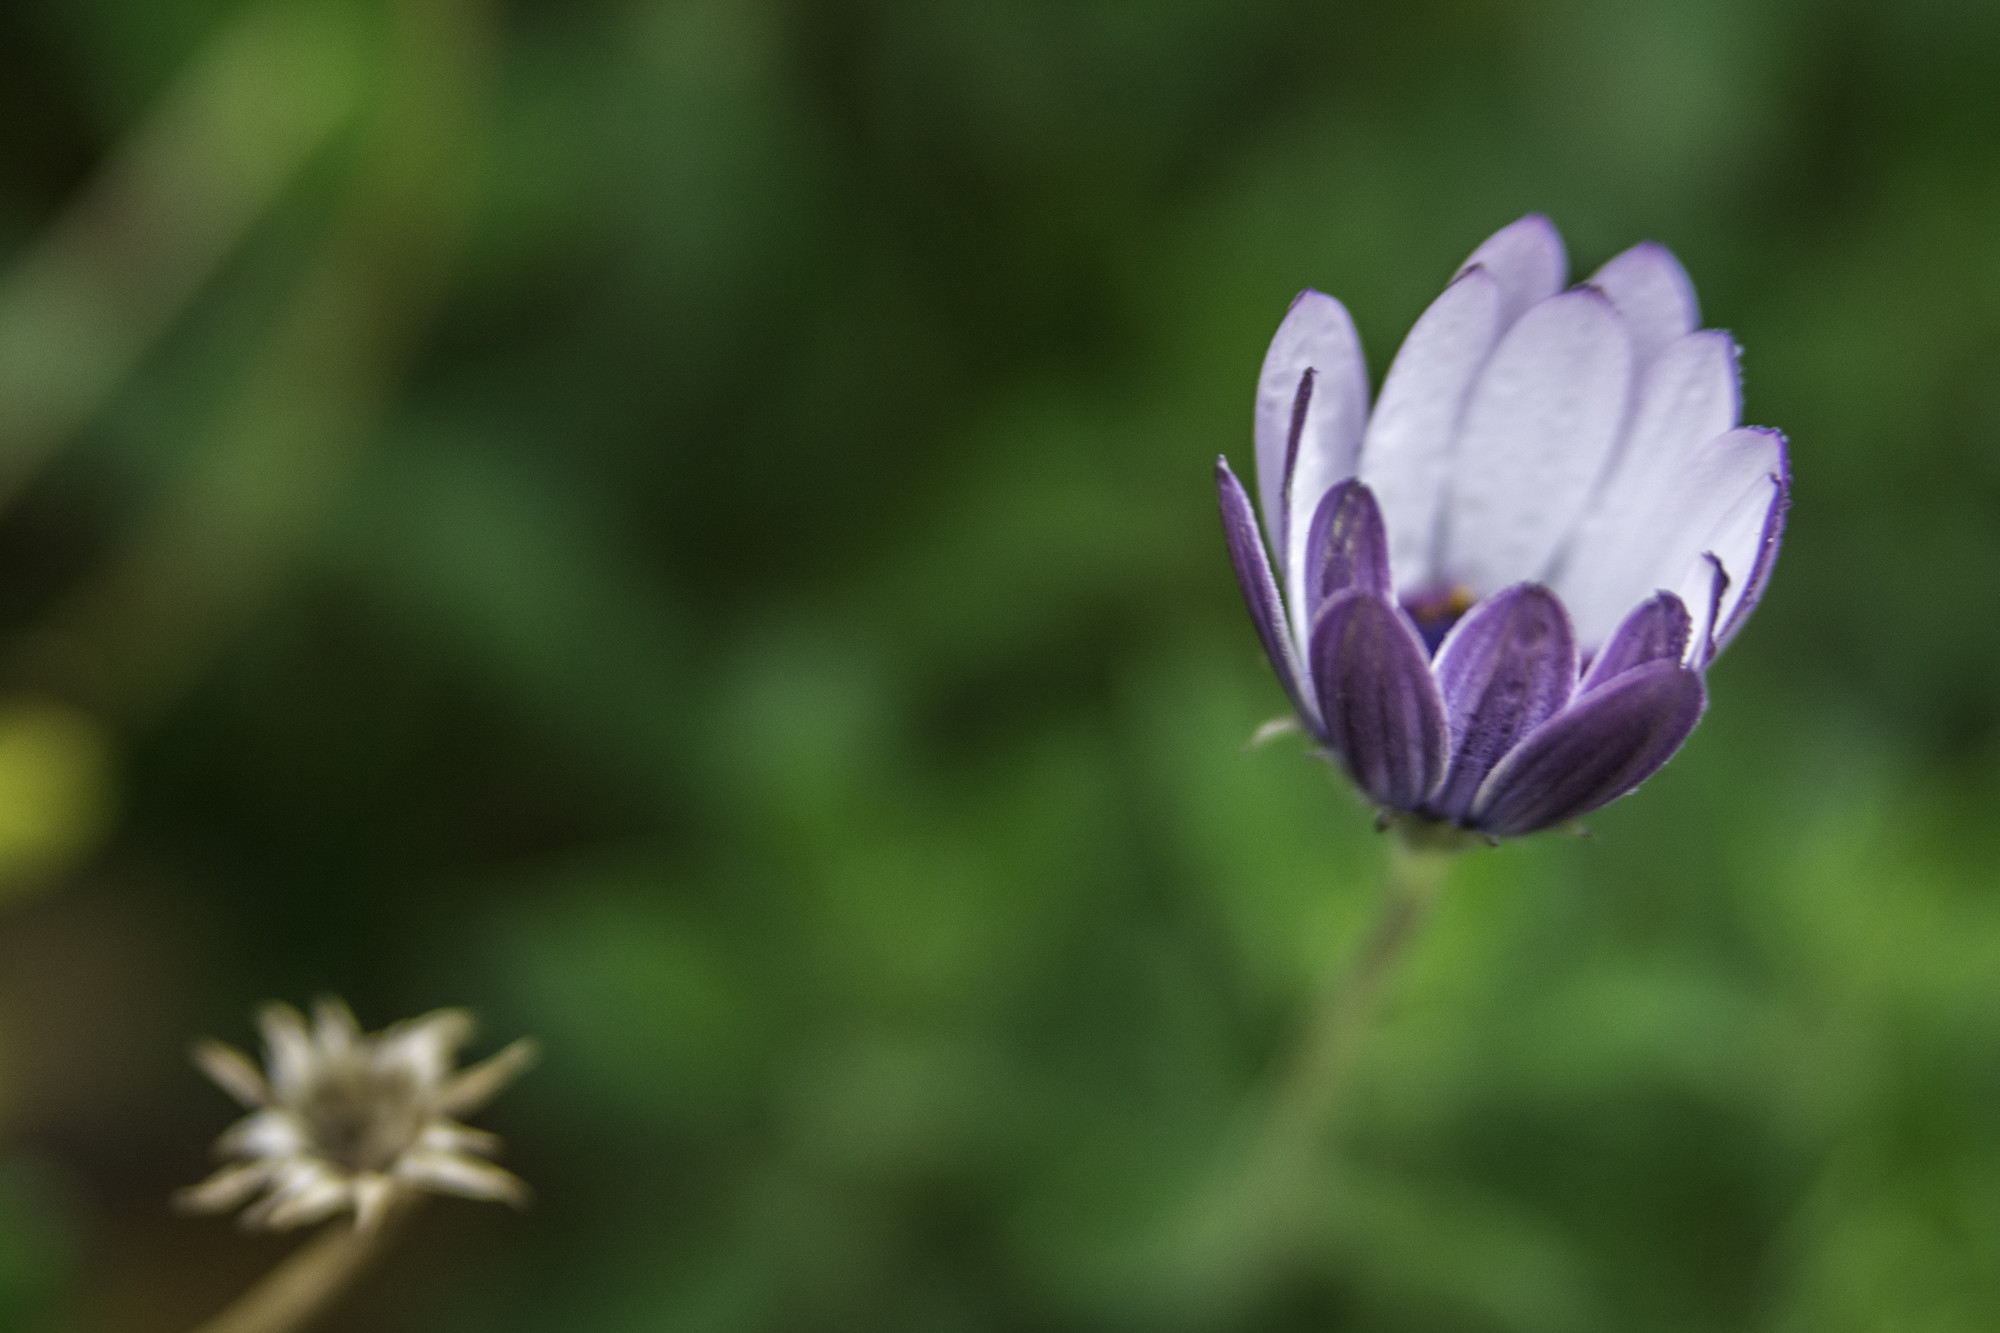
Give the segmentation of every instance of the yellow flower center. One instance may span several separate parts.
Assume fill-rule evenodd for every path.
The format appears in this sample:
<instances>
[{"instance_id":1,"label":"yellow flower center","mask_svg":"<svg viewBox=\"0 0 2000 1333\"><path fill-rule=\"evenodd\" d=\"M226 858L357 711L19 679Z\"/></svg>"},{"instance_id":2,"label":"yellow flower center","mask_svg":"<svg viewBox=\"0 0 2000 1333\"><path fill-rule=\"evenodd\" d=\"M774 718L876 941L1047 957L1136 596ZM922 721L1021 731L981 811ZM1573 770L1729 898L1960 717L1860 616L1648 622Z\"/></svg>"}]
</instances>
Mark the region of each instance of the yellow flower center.
<instances>
[{"instance_id":1,"label":"yellow flower center","mask_svg":"<svg viewBox=\"0 0 2000 1333\"><path fill-rule=\"evenodd\" d=\"M1452 627L1470 608L1475 600L1470 590L1461 585L1418 594L1405 599L1402 605L1416 625L1428 649L1433 655Z\"/></svg>"}]
</instances>

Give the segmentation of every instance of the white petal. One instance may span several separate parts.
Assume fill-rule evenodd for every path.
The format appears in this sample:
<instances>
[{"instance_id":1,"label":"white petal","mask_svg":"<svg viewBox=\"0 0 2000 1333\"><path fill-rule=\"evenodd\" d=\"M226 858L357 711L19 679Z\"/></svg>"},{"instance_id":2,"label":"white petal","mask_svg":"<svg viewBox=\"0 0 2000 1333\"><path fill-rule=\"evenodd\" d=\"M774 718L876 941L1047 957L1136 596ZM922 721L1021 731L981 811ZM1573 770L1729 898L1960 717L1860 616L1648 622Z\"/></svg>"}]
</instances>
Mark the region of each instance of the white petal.
<instances>
[{"instance_id":1,"label":"white petal","mask_svg":"<svg viewBox=\"0 0 2000 1333\"><path fill-rule=\"evenodd\" d=\"M275 1173L275 1164L268 1160L226 1166L199 1183L181 1190L175 1195L176 1205L184 1210L203 1213L228 1211L240 1205L262 1189Z\"/></svg>"},{"instance_id":2,"label":"white petal","mask_svg":"<svg viewBox=\"0 0 2000 1333\"><path fill-rule=\"evenodd\" d=\"M245 1214L246 1222L272 1230L283 1230L314 1223L352 1206L354 1201L351 1189L345 1183L329 1178L306 1188L279 1198L270 1199L253 1211L257 1215Z\"/></svg>"},{"instance_id":3,"label":"white petal","mask_svg":"<svg viewBox=\"0 0 2000 1333\"><path fill-rule=\"evenodd\" d=\"M1729 580L1716 612L1714 634L1725 636L1731 617L1752 585L1754 566L1763 544L1767 518L1778 497L1779 483L1774 471L1753 482L1734 505L1724 512L1702 545L1704 552L1712 553L1722 566Z\"/></svg>"},{"instance_id":4,"label":"white petal","mask_svg":"<svg viewBox=\"0 0 2000 1333\"><path fill-rule=\"evenodd\" d=\"M1591 288L1577 288L1536 305L1504 334L1473 388L1452 461L1449 492L1442 524L1443 571L1447 579L1481 597L1513 582L1541 578L1580 517L1608 459L1626 411L1633 371L1629 337L1608 299Z\"/></svg>"},{"instance_id":5,"label":"white petal","mask_svg":"<svg viewBox=\"0 0 2000 1333\"><path fill-rule=\"evenodd\" d=\"M1753 492L1752 511L1761 510L1754 537L1747 522L1738 528L1739 516L1731 515L1711 544L1717 551L1726 553L1722 558L1745 571L1720 609L1710 658L1727 646L1762 599L1781 545L1790 499L1789 467L1784 439L1778 436L1779 472L1768 478L1770 488Z\"/></svg>"},{"instance_id":6,"label":"white petal","mask_svg":"<svg viewBox=\"0 0 2000 1333\"><path fill-rule=\"evenodd\" d=\"M357 1047L361 1039L360 1027L351 1010L344 1001L336 997L327 996L320 999L314 1004L314 1037L322 1054L329 1057L344 1056Z\"/></svg>"},{"instance_id":7,"label":"white petal","mask_svg":"<svg viewBox=\"0 0 2000 1333\"><path fill-rule=\"evenodd\" d=\"M438 1101L438 1109L448 1115L468 1114L479 1109L538 1058L538 1047L532 1039L522 1038L485 1060L459 1073L448 1082Z\"/></svg>"},{"instance_id":8,"label":"white petal","mask_svg":"<svg viewBox=\"0 0 2000 1333\"><path fill-rule=\"evenodd\" d=\"M217 1144L218 1151L230 1156L275 1158L291 1156L308 1150L307 1135L292 1114L280 1109L266 1109L238 1121L223 1133Z\"/></svg>"},{"instance_id":9,"label":"white petal","mask_svg":"<svg viewBox=\"0 0 2000 1333\"><path fill-rule=\"evenodd\" d=\"M246 1226L280 1230L317 1221L350 1205L349 1177L334 1172L316 1160L295 1158L282 1162L280 1177L268 1196L244 1212L241 1219Z\"/></svg>"},{"instance_id":10,"label":"white petal","mask_svg":"<svg viewBox=\"0 0 2000 1333\"><path fill-rule=\"evenodd\" d=\"M1404 595L1436 583L1437 522L1446 489L1452 445L1471 387L1502 333L1500 287L1487 269L1477 266L1464 272L1416 321L1390 368L1364 436L1359 463L1359 477L1374 493L1385 519L1395 591Z\"/></svg>"},{"instance_id":11,"label":"white petal","mask_svg":"<svg viewBox=\"0 0 2000 1333\"><path fill-rule=\"evenodd\" d=\"M476 1199L504 1201L520 1206L525 1203L528 1193L525 1183L511 1173L490 1163L451 1154L428 1153L419 1150L404 1154L396 1163L395 1174L407 1183L427 1189Z\"/></svg>"},{"instance_id":12,"label":"white petal","mask_svg":"<svg viewBox=\"0 0 2000 1333\"><path fill-rule=\"evenodd\" d=\"M1581 646L1588 652L1603 642L1632 607L1658 589L1660 549L1652 534L1671 523L1671 514L1660 509L1701 447L1739 423L1740 397L1735 345L1725 332L1703 331L1682 337L1669 346L1646 372L1629 427L1604 479L1550 579L1572 614Z\"/></svg>"},{"instance_id":13,"label":"white petal","mask_svg":"<svg viewBox=\"0 0 2000 1333\"><path fill-rule=\"evenodd\" d=\"M1694 289L1682 266L1666 247L1646 241L1612 258L1589 279L1590 284L1602 290L1619 310L1631 334L1638 365L1646 366L1675 340L1695 330L1699 324L1699 309Z\"/></svg>"},{"instance_id":14,"label":"white petal","mask_svg":"<svg viewBox=\"0 0 2000 1333\"><path fill-rule=\"evenodd\" d=\"M1560 234L1546 217L1532 213L1501 229L1485 241L1461 266L1461 274L1476 265L1484 267L1498 283L1502 297L1502 325L1511 325L1536 304L1561 291L1567 281L1568 259Z\"/></svg>"},{"instance_id":15,"label":"white petal","mask_svg":"<svg viewBox=\"0 0 2000 1333\"><path fill-rule=\"evenodd\" d=\"M422 1084L437 1084L453 1066L458 1051L475 1031L474 1021L468 1011L453 1008L440 1010L392 1025L375 1040L374 1057L378 1067L402 1066L409 1069Z\"/></svg>"},{"instance_id":16,"label":"white petal","mask_svg":"<svg viewBox=\"0 0 2000 1333\"><path fill-rule=\"evenodd\" d=\"M298 1097L310 1081L318 1059L301 1014L289 1005L273 1002L260 1011L260 1024L266 1043L266 1063L271 1087L278 1100L285 1101Z\"/></svg>"},{"instance_id":17,"label":"white petal","mask_svg":"<svg viewBox=\"0 0 2000 1333\"><path fill-rule=\"evenodd\" d=\"M1728 333L1711 330L1686 335L1670 344L1645 373L1637 403L1609 483L1650 489L1701 445L1740 423L1740 380L1737 348Z\"/></svg>"},{"instance_id":18,"label":"white petal","mask_svg":"<svg viewBox=\"0 0 2000 1333\"><path fill-rule=\"evenodd\" d=\"M1349 476L1366 408L1366 375L1357 334L1343 305L1333 298L1309 289L1296 297L1271 342L1260 373L1254 420L1259 505L1272 549L1283 561L1291 510L1284 498L1293 461L1292 436L1301 380L1309 369L1314 376L1309 409L1298 440L1297 456L1331 455L1330 460L1315 464L1316 474L1331 469Z\"/></svg>"},{"instance_id":19,"label":"white petal","mask_svg":"<svg viewBox=\"0 0 2000 1333\"><path fill-rule=\"evenodd\" d=\"M1724 625L1747 588L1763 538L1764 526L1783 468L1782 441L1773 431L1737 427L1694 448L1679 467L1658 481L1649 504L1635 514L1618 546L1600 557L1616 563L1616 582L1606 590L1588 594L1596 599L1615 595L1622 586L1626 610L1660 588L1676 591L1700 621L1709 579L1701 557L1713 551L1730 581L1719 611Z\"/></svg>"},{"instance_id":20,"label":"white petal","mask_svg":"<svg viewBox=\"0 0 2000 1333\"><path fill-rule=\"evenodd\" d=\"M1305 642L1307 609L1302 592L1306 537L1314 510L1331 486L1353 475L1368 410L1368 380L1359 341L1346 310L1337 300L1309 289L1294 302L1269 349L1260 378L1255 422L1260 499L1298 641ZM1295 421L1301 382L1309 371L1313 376L1302 419Z\"/></svg>"},{"instance_id":21,"label":"white petal","mask_svg":"<svg viewBox=\"0 0 2000 1333\"><path fill-rule=\"evenodd\" d=\"M419 1136L417 1146L425 1152L458 1154L467 1153L488 1157L497 1155L502 1145L501 1140L497 1135L449 1120L432 1120L426 1124Z\"/></svg>"},{"instance_id":22,"label":"white petal","mask_svg":"<svg viewBox=\"0 0 2000 1333\"><path fill-rule=\"evenodd\" d=\"M1669 590L1675 592L1691 614L1691 633L1682 659L1683 664L1700 669L1709 657L1715 631L1722 622L1720 612L1721 604L1733 582L1718 557L1707 551L1696 558Z\"/></svg>"},{"instance_id":23,"label":"white petal","mask_svg":"<svg viewBox=\"0 0 2000 1333\"><path fill-rule=\"evenodd\" d=\"M235 1048L214 1040L203 1040L195 1045L191 1054L198 1067L228 1093L246 1107L254 1109L270 1101L270 1091L262 1075L250 1059Z\"/></svg>"}]
</instances>

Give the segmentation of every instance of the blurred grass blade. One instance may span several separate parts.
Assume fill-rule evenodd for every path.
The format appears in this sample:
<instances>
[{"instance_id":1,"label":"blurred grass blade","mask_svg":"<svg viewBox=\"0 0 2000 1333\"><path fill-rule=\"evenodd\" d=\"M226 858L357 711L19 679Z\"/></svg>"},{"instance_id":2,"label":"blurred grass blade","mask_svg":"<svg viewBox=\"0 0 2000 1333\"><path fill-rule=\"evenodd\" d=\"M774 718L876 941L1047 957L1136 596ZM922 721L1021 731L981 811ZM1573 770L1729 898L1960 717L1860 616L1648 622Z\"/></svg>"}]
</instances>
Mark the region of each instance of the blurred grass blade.
<instances>
[{"instance_id":1,"label":"blurred grass blade","mask_svg":"<svg viewBox=\"0 0 2000 1333\"><path fill-rule=\"evenodd\" d=\"M487 74L488 22L483 0L404 0L393 8L379 98L369 105L350 181L327 234L272 332L249 363L209 437L104 572L77 593L41 646L62 656L80 650L88 667L67 687L91 690L112 714L143 720L177 697L315 531L321 515L346 486L357 454L372 437L457 252L477 171Z\"/></svg>"},{"instance_id":2,"label":"blurred grass blade","mask_svg":"<svg viewBox=\"0 0 2000 1333\"><path fill-rule=\"evenodd\" d=\"M361 79L357 34L344 9L281 2L257 7L213 41L41 242L0 284L0 506L14 496L39 464L98 408L275 198L337 130L356 103Z\"/></svg>"}]
</instances>

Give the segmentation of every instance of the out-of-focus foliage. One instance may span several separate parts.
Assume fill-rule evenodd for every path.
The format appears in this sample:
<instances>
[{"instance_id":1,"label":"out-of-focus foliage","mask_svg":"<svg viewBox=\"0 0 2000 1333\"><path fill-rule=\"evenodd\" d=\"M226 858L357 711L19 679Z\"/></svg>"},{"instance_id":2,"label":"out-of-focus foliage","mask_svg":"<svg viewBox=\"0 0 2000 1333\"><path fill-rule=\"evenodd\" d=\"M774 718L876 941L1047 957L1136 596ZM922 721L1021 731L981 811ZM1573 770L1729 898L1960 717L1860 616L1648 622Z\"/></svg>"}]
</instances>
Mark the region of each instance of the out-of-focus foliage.
<instances>
[{"instance_id":1,"label":"out-of-focus foliage","mask_svg":"<svg viewBox=\"0 0 2000 1333\"><path fill-rule=\"evenodd\" d=\"M41 701L19 700L0 706L0 902L42 885L81 854L92 851L105 832L111 763L103 727L82 710Z\"/></svg>"},{"instance_id":2,"label":"out-of-focus foliage","mask_svg":"<svg viewBox=\"0 0 2000 1333\"><path fill-rule=\"evenodd\" d=\"M218 1308L284 1248L167 1212L230 1110L181 1059L196 1033L243 1041L255 1001L343 992L371 1025L450 1002L542 1040L548 1059L489 1115L539 1199L528 1214L438 1206L329 1327L448 1330L1773 1330L1983 1330L2000 1299L2000 160L2000 8L1970 0L1317 4L1272 0L23 0L0 9L0 687L0 1018L0 1324L57 1330L175 1330ZM1550 836L1469 858L1365 1047L1309 1236L1260 1264L1199 1213L1324 972L1370 909L1382 851L1344 786L1290 742L1245 753L1243 739L1280 707L1223 559L1208 474L1220 449L1246 460L1251 387L1266 338L1301 285L1345 298L1380 374L1404 329L1480 237L1529 209L1555 217L1582 272L1642 236L1673 245L1745 352L1748 418L1792 434L1798 502L1785 555L1759 617L1713 674L1710 717L1668 771L1579 842Z\"/></svg>"}]
</instances>

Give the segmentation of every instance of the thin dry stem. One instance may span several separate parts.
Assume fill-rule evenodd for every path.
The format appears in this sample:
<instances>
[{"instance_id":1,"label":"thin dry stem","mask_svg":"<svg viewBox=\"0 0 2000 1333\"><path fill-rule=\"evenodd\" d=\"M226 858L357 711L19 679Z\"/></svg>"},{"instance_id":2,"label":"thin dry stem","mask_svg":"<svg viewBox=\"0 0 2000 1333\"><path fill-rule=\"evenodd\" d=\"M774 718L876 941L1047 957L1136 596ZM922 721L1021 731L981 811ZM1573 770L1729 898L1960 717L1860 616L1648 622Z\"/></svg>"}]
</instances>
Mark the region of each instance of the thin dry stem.
<instances>
[{"instance_id":1,"label":"thin dry stem","mask_svg":"<svg viewBox=\"0 0 2000 1333\"><path fill-rule=\"evenodd\" d=\"M327 1224L315 1238L295 1250L224 1311L196 1328L193 1333L295 1333L326 1310L382 1250L419 1204L422 1197L411 1193L373 1227L361 1228L339 1218Z\"/></svg>"}]
</instances>

